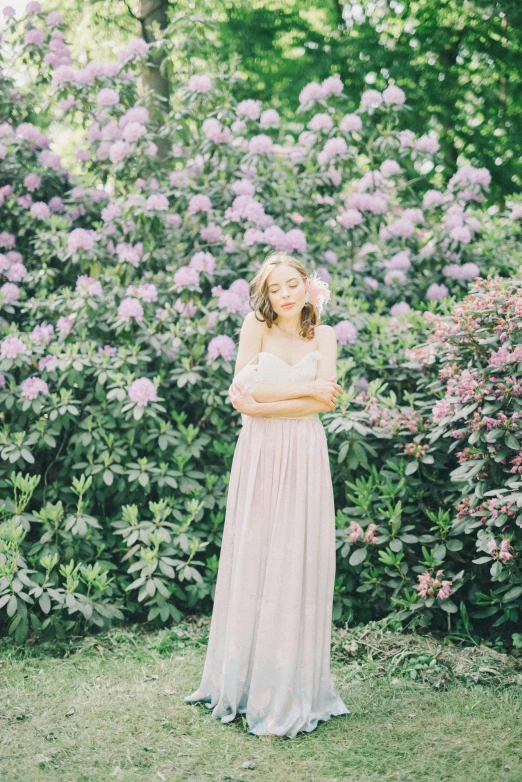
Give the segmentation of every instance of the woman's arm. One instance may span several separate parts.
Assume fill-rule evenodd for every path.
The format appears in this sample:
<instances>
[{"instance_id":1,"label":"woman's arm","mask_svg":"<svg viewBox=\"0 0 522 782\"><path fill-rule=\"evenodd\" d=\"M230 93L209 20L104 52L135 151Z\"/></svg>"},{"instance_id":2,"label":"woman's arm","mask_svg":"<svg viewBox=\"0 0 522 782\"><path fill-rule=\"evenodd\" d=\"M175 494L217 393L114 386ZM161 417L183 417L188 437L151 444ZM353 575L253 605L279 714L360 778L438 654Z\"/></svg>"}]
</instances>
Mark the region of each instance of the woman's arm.
<instances>
[{"instance_id":1,"label":"woman's arm","mask_svg":"<svg viewBox=\"0 0 522 782\"><path fill-rule=\"evenodd\" d=\"M278 402L280 401L297 399L303 397L311 396L312 387L310 383L306 381L298 381L300 382L282 383L257 383L252 392L254 397L257 402L264 403Z\"/></svg>"},{"instance_id":2,"label":"woman's arm","mask_svg":"<svg viewBox=\"0 0 522 782\"><path fill-rule=\"evenodd\" d=\"M313 397L307 396L296 399L290 399L282 401L267 402L256 405L255 412L251 414L257 417L274 417L297 418L314 413L324 412L328 410L334 409L335 405L327 406Z\"/></svg>"}]
</instances>

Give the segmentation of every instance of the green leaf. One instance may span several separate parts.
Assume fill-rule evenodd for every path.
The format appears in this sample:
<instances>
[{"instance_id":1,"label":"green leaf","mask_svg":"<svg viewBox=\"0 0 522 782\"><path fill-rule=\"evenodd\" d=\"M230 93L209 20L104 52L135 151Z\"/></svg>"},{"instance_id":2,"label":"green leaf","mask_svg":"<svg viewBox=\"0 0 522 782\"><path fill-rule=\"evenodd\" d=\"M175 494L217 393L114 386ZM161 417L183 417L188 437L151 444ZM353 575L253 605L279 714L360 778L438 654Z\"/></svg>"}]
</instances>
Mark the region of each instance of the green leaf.
<instances>
[{"instance_id":1,"label":"green leaf","mask_svg":"<svg viewBox=\"0 0 522 782\"><path fill-rule=\"evenodd\" d=\"M451 539L446 542L446 546L449 551L458 551L462 550L463 546L463 542L461 540L457 539Z\"/></svg>"},{"instance_id":2,"label":"green leaf","mask_svg":"<svg viewBox=\"0 0 522 782\"><path fill-rule=\"evenodd\" d=\"M51 602L48 594L47 593L43 593L40 597L39 599L39 603L40 607L44 614L48 614L50 610L51 606Z\"/></svg>"},{"instance_id":3,"label":"green leaf","mask_svg":"<svg viewBox=\"0 0 522 782\"><path fill-rule=\"evenodd\" d=\"M438 602L441 609L448 613L454 613L458 612L458 607L451 599L447 598L446 599L440 600Z\"/></svg>"},{"instance_id":4,"label":"green leaf","mask_svg":"<svg viewBox=\"0 0 522 782\"><path fill-rule=\"evenodd\" d=\"M499 610L497 606L491 606L475 611L471 614L473 618L488 618L496 614Z\"/></svg>"},{"instance_id":5,"label":"green leaf","mask_svg":"<svg viewBox=\"0 0 522 782\"><path fill-rule=\"evenodd\" d=\"M419 466L418 461L414 460L407 463L405 470L405 475L411 475L417 471Z\"/></svg>"},{"instance_id":6,"label":"green leaf","mask_svg":"<svg viewBox=\"0 0 522 782\"><path fill-rule=\"evenodd\" d=\"M507 434L504 439L505 444L510 448L518 452L520 450L521 444L513 434Z\"/></svg>"},{"instance_id":7,"label":"green leaf","mask_svg":"<svg viewBox=\"0 0 522 782\"><path fill-rule=\"evenodd\" d=\"M434 547L433 552L433 556L434 560L443 561L446 555L446 546L443 544L439 544Z\"/></svg>"},{"instance_id":8,"label":"green leaf","mask_svg":"<svg viewBox=\"0 0 522 782\"><path fill-rule=\"evenodd\" d=\"M470 413L474 411L478 405L478 402L474 402L460 409L454 416L452 421L456 421L462 418L468 417Z\"/></svg>"},{"instance_id":9,"label":"green leaf","mask_svg":"<svg viewBox=\"0 0 522 782\"><path fill-rule=\"evenodd\" d=\"M367 548L360 548L353 551L349 559L349 564L354 567L360 565L365 561L367 553Z\"/></svg>"},{"instance_id":10,"label":"green leaf","mask_svg":"<svg viewBox=\"0 0 522 782\"><path fill-rule=\"evenodd\" d=\"M522 593L522 586L514 586L503 595L502 600L504 603L514 600L519 597Z\"/></svg>"},{"instance_id":11,"label":"green leaf","mask_svg":"<svg viewBox=\"0 0 522 782\"><path fill-rule=\"evenodd\" d=\"M15 614L17 606L17 599L15 595L13 594L10 598L7 607L7 614L10 618L11 617Z\"/></svg>"},{"instance_id":12,"label":"green leaf","mask_svg":"<svg viewBox=\"0 0 522 782\"><path fill-rule=\"evenodd\" d=\"M419 537L411 534L405 533L400 535L400 539L406 544L414 544L419 542Z\"/></svg>"},{"instance_id":13,"label":"green leaf","mask_svg":"<svg viewBox=\"0 0 522 782\"><path fill-rule=\"evenodd\" d=\"M111 486L113 482L114 478L113 474L110 470L106 469L103 474L103 479L104 483L108 486Z\"/></svg>"},{"instance_id":14,"label":"green leaf","mask_svg":"<svg viewBox=\"0 0 522 782\"><path fill-rule=\"evenodd\" d=\"M170 578L174 579L175 577L175 572L173 568L169 565L160 560L159 563L159 568L162 572L165 575Z\"/></svg>"},{"instance_id":15,"label":"green leaf","mask_svg":"<svg viewBox=\"0 0 522 782\"><path fill-rule=\"evenodd\" d=\"M498 579L502 573L503 567L502 563L497 560L492 563L490 570L490 573L493 579Z\"/></svg>"}]
</instances>

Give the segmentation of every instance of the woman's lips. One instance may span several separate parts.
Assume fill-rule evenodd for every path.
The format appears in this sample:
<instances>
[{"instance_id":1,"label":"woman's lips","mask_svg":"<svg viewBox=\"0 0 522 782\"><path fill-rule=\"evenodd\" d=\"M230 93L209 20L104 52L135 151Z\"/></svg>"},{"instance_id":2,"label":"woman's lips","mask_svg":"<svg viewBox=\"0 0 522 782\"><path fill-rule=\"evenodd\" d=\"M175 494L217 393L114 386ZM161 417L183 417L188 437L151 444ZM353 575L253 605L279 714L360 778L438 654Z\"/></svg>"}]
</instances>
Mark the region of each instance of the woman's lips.
<instances>
[{"instance_id":1,"label":"woman's lips","mask_svg":"<svg viewBox=\"0 0 522 782\"><path fill-rule=\"evenodd\" d=\"M290 308L295 305L293 304L295 303L292 303L288 304L282 305L283 308Z\"/></svg>"}]
</instances>

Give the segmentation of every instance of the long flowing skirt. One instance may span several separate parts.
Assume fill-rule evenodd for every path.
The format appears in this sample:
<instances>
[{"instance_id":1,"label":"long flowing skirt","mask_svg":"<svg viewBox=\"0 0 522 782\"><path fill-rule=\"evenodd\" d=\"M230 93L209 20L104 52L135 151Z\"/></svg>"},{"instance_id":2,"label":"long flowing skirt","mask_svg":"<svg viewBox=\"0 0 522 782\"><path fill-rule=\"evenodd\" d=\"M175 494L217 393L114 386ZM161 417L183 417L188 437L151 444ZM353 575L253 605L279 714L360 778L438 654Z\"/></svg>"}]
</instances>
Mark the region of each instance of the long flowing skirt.
<instances>
[{"instance_id":1,"label":"long flowing skirt","mask_svg":"<svg viewBox=\"0 0 522 782\"><path fill-rule=\"evenodd\" d=\"M320 419L246 418L236 444L230 475L223 538L205 664L199 689L183 699L187 703L201 700L221 722L230 722L239 714L245 714L249 732L257 735L272 734L294 738L298 732L309 732L333 715L351 714L338 693L330 669L331 624L335 568L335 521L334 498L325 430Z\"/></svg>"}]
</instances>

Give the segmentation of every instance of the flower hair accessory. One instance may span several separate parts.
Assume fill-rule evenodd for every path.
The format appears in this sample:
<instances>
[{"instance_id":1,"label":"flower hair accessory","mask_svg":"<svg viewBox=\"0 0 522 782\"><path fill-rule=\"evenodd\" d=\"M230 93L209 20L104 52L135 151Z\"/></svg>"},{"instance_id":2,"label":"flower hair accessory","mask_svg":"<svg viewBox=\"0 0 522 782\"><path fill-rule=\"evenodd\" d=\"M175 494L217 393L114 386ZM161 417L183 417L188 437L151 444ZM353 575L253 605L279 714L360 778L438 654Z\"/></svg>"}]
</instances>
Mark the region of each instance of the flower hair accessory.
<instances>
[{"instance_id":1,"label":"flower hair accessory","mask_svg":"<svg viewBox=\"0 0 522 782\"><path fill-rule=\"evenodd\" d=\"M305 302L313 304L320 314L321 313L325 305L330 301L331 293L328 283L321 279L314 270L313 274L308 276L305 280Z\"/></svg>"}]
</instances>

